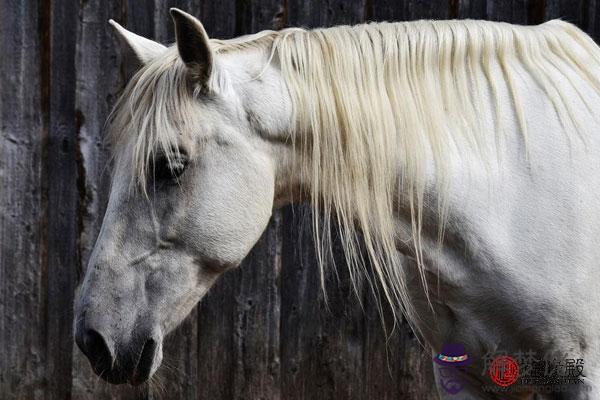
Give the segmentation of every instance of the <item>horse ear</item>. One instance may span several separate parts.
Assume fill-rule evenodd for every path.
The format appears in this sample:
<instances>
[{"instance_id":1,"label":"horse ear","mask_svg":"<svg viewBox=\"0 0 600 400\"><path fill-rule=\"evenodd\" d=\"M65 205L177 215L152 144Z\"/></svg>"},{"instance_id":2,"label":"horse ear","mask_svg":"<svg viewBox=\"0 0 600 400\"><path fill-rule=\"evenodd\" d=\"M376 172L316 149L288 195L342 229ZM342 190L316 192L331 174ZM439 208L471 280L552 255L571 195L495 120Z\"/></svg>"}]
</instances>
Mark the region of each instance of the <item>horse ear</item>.
<instances>
[{"instance_id":1,"label":"horse ear","mask_svg":"<svg viewBox=\"0 0 600 400\"><path fill-rule=\"evenodd\" d=\"M208 36L202 24L194 17L176 8L171 8L170 12L175 25L176 38L178 50L181 58L189 69L190 68L195 76L204 84L208 81L212 70L213 60L213 56Z\"/></svg>"},{"instance_id":2,"label":"horse ear","mask_svg":"<svg viewBox=\"0 0 600 400\"><path fill-rule=\"evenodd\" d=\"M117 35L125 52L133 56L134 62L138 65L135 65L136 69L148 63L166 50L166 47L161 44L128 31L115 21L111 19L109 21L110 25L114 28Z\"/></svg>"}]
</instances>

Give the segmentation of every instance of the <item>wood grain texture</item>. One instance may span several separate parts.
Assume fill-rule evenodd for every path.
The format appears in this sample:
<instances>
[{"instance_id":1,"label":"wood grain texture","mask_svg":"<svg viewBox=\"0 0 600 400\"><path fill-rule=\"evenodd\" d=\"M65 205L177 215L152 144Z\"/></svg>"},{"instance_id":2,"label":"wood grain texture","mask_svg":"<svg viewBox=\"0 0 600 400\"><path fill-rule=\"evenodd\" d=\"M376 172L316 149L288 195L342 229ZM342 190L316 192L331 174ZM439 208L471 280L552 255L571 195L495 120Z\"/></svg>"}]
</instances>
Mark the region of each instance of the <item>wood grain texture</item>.
<instances>
[{"instance_id":1,"label":"wood grain texture","mask_svg":"<svg viewBox=\"0 0 600 400\"><path fill-rule=\"evenodd\" d=\"M366 21L366 0L334 0L316 1L288 0L288 21L290 26L298 26L310 28L323 27L345 24L355 24Z\"/></svg>"},{"instance_id":2,"label":"wood grain texture","mask_svg":"<svg viewBox=\"0 0 600 400\"><path fill-rule=\"evenodd\" d=\"M460 18L485 19L487 16L487 2L479 0L458 0L458 4L457 17Z\"/></svg>"},{"instance_id":3,"label":"wood grain texture","mask_svg":"<svg viewBox=\"0 0 600 400\"><path fill-rule=\"evenodd\" d=\"M49 36L48 43L50 51L49 78L48 138L45 151L45 161L43 165L45 177L43 183L47 198L47 266L46 331L47 353L46 378L49 385L46 398L61 399L70 397L72 374L71 366L73 343L72 325L73 317L72 307L77 271L77 254L78 228L76 216L78 212L79 192L77 182L77 170L78 144L75 114L75 86L76 76L75 61L77 33L77 24L65 23L74 15L78 15L78 2L55 2L43 6L49 8L49 14L43 14L43 18L49 18Z\"/></svg>"},{"instance_id":4,"label":"wood grain texture","mask_svg":"<svg viewBox=\"0 0 600 400\"><path fill-rule=\"evenodd\" d=\"M339 243L334 246L334 260L339 272L330 267L325 274L325 293L320 285L307 206L287 207L276 213L261 239L240 267L225 274L202 302L164 343L164 363L152 383L136 388L108 385L94 375L86 359L72 342L74 290L83 275L105 211L110 178L109 149L104 139L103 122L133 71L125 68L116 40L106 21L111 17L137 33L169 45L175 39L168 9L176 6L199 17L212 37L224 38L288 26L320 27L382 20L395 21L428 18L482 18L530 25L558 17L577 24L596 38L600 38L600 0L258 0L148 0L23 1L9 0L0 3L0 146L0 399L222 399L435 399L430 355L422 350L405 322L398 325L390 337L391 311L382 314L388 328L384 330L373 293L363 284L356 295L345 270Z\"/></svg>"},{"instance_id":5,"label":"wood grain texture","mask_svg":"<svg viewBox=\"0 0 600 400\"><path fill-rule=\"evenodd\" d=\"M107 115L125 83L125 70L122 65L118 41L107 24L109 18L125 23L126 11L118 0L82 2L78 15L77 45L75 65L77 76L75 84L76 93L75 132L77 136L78 156L77 187L79 198L79 207L76 217L79 232L77 273L79 284L83 278L89 257L100 229L107 202L110 176L109 151L105 138L104 125ZM146 398L147 388L134 388L126 386L114 386L106 384L94 374L87 359L73 343L72 374L72 398L85 400L134 399Z\"/></svg>"},{"instance_id":6,"label":"wood grain texture","mask_svg":"<svg viewBox=\"0 0 600 400\"><path fill-rule=\"evenodd\" d=\"M368 0L366 3L366 18L370 21L404 21L409 19L409 0Z\"/></svg>"},{"instance_id":7,"label":"wood grain texture","mask_svg":"<svg viewBox=\"0 0 600 400\"><path fill-rule=\"evenodd\" d=\"M419 19L447 19L451 17L451 11L454 2L445 0L411 0L408 2L409 18L410 20Z\"/></svg>"},{"instance_id":8,"label":"wood grain texture","mask_svg":"<svg viewBox=\"0 0 600 400\"><path fill-rule=\"evenodd\" d=\"M502 1L487 1L486 15L486 19L498 21L504 21L519 24L535 24L543 22L544 14L544 8L545 0L506 0Z\"/></svg>"},{"instance_id":9,"label":"wood grain texture","mask_svg":"<svg viewBox=\"0 0 600 400\"><path fill-rule=\"evenodd\" d=\"M585 15L587 12L587 2L583 2L563 0L545 0L544 18L545 20L559 18L578 25L582 25L585 20Z\"/></svg>"},{"instance_id":10,"label":"wood grain texture","mask_svg":"<svg viewBox=\"0 0 600 400\"><path fill-rule=\"evenodd\" d=\"M45 233L46 219L41 175L45 143L47 142L49 103L48 90L41 91L43 81L45 90L49 84L47 69L47 35L38 34L40 10L36 2L3 1L0 16L0 53L3 57L0 67L0 143L0 393L7 398L32 398L41 397L47 389L45 377L45 366L47 362L46 323L46 249Z\"/></svg>"},{"instance_id":11,"label":"wood grain texture","mask_svg":"<svg viewBox=\"0 0 600 400\"><path fill-rule=\"evenodd\" d=\"M585 1L581 1L582 4L581 9L581 23L580 27L593 37L597 43L600 41L600 0L587 0Z\"/></svg>"}]
</instances>

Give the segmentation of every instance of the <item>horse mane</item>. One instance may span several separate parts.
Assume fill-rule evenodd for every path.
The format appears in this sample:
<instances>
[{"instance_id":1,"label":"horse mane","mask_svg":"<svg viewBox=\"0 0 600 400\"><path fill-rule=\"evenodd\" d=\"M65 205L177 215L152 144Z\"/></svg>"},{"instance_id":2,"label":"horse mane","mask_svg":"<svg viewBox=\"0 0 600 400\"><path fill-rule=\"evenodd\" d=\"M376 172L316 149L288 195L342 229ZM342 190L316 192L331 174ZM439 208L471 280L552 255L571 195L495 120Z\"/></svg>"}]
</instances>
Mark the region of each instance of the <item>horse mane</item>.
<instances>
[{"instance_id":1,"label":"horse mane","mask_svg":"<svg viewBox=\"0 0 600 400\"><path fill-rule=\"evenodd\" d=\"M410 304L406 280L397 250L395 217L399 195L408 205L412 230L412 243L424 290L429 298L425 277L421 237L428 168L433 165L439 197L436 201L441 238L445 224L448 184L449 150L459 142L469 144L473 153L484 157L490 144L481 142L481 108L490 109L498 136L507 130L499 116L507 111L515 116L527 149L527 115L522 105L521 90L515 83L516 65L525 70L547 95L566 131L581 130L561 85L571 81L569 74L576 70L600 93L600 82L592 70L600 66L600 51L589 37L573 25L557 20L534 27L479 21L458 21L420 21L397 23L376 23L311 30L291 29L264 32L231 40L211 40L217 53L240 51L251 48L265 48L278 63L291 95L296 126L291 136L294 144L301 153L301 173L310 184L309 196L315 209L313 223L322 280L325 260L331 253L332 236L331 221L335 220L353 284L357 285L359 276L374 276L393 310L400 309L413 321L419 319ZM137 72L136 85L128 88L118 107L127 106L112 119L122 131L127 125L137 138L133 159L138 176L143 176L154 148L159 147L168 152L175 140L172 136L181 127L164 125L185 122L186 106L195 100L182 88L185 70L172 48L171 55ZM500 88L507 88L513 104L511 110L503 110L499 96ZM371 274L365 267L365 253L371 265ZM492 93L492 105L482 93ZM558 74L564 77L563 83L553 78Z\"/></svg>"},{"instance_id":2,"label":"horse mane","mask_svg":"<svg viewBox=\"0 0 600 400\"><path fill-rule=\"evenodd\" d=\"M399 23L379 23L303 31L284 32L275 37L273 46L292 97L297 124L295 137L303 154L301 172L311 184L309 196L316 211L313 222L320 266L331 249L330 220L334 217L353 281L359 276L368 276L361 251L365 253L387 301L403 311L412 323L419 319L410 303L406 279L397 250L396 201L400 196L409 207L415 259L427 299L429 294L425 276L421 237L424 204L436 204L440 243L446 221L451 149L464 142L472 148L465 153L478 155L485 159L494 152L493 144L482 143L482 108L491 107L498 136L507 130L499 116L505 113L515 114L527 150L527 115L522 105L520 88L515 85L516 63L531 75L549 98L567 132L579 130L578 121L559 83L554 78L558 72L568 83L573 70L578 71L600 93L600 82L590 69L600 67L600 51L590 38L573 25L560 21L554 21L535 27L467 20L463 21L422 21ZM438 199L426 199L427 176L432 157ZM499 98L500 85L508 88L515 110L502 110ZM490 88L495 105L484 97L485 88ZM495 65L500 67L501 75L494 72Z\"/></svg>"}]
</instances>

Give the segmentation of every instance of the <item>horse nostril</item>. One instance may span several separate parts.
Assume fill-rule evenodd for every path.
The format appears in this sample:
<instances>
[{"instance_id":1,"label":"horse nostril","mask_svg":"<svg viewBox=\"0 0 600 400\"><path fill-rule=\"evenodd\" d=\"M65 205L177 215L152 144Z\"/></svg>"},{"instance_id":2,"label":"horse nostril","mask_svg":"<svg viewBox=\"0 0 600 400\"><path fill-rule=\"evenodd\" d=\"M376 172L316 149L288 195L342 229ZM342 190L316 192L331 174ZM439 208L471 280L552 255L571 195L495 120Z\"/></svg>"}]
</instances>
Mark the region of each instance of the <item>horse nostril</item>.
<instances>
[{"instance_id":1,"label":"horse nostril","mask_svg":"<svg viewBox=\"0 0 600 400\"><path fill-rule=\"evenodd\" d=\"M138 385L142 383L147 380L151 372L154 362L157 349L157 342L152 339L148 339L145 343L141 353L140 357L136 366L134 374L131 381L132 385Z\"/></svg>"},{"instance_id":2,"label":"horse nostril","mask_svg":"<svg viewBox=\"0 0 600 400\"><path fill-rule=\"evenodd\" d=\"M106 374L111 370L113 362L113 356L103 336L95 330L91 329L87 329L83 334L81 338L78 338L77 343L80 348L89 360L95 372L99 375Z\"/></svg>"}]
</instances>

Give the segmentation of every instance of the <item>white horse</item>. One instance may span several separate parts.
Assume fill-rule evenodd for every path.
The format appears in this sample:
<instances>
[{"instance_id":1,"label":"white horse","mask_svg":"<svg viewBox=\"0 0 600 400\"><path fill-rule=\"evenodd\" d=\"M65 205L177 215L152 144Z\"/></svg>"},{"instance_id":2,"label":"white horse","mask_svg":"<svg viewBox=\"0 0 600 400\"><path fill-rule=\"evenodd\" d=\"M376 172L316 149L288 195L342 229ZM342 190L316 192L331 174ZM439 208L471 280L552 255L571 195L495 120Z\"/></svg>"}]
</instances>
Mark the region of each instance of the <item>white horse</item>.
<instances>
[{"instance_id":1,"label":"white horse","mask_svg":"<svg viewBox=\"0 0 600 400\"><path fill-rule=\"evenodd\" d=\"M328 257L331 219L339 231L353 280L366 275L362 254L366 254L385 299L406 318L435 355L449 342L463 344L473 365L465 370L466 387L452 398L529 398L536 389L488 394L484 385L494 385L484 370L483 355L501 349L510 354L531 349L539 355L557 353L584 360L584 384L567 385L565 392L547 395L567 399L600 398L600 295L598 273L600 254L600 150L598 107L600 100L600 50L587 35L568 23L555 20L533 28L481 21L426 21L345 26L326 29L269 31L228 41L210 40L198 19L172 8L178 45L169 48L134 34L110 21L141 67L126 88L109 121L116 163L108 207L76 305L76 340L97 373L110 382L139 384L151 377L161 363L163 337L185 317L225 270L238 266L264 231L273 209L294 201L309 201L321 216L314 219L319 261Z\"/></svg>"}]
</instances>

